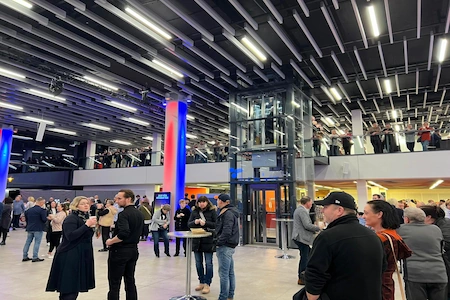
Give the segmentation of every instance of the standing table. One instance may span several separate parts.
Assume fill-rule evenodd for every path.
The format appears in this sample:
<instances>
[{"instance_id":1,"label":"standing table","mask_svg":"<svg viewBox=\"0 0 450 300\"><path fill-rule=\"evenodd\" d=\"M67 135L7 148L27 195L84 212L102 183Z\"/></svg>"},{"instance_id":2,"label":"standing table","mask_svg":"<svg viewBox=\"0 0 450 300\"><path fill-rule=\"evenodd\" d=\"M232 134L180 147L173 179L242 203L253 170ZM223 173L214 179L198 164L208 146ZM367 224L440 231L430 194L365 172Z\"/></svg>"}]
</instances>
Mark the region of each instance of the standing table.
<instances>
[{"instance_id":1,"label":"standing table","mask_svg":"<svg viewBox=\"0 0 450 300\"><path fill-rule=\"evenodd\" d=\"M205 300L207 299L201 296L191 295L191 268L192 246L192 239L197 238L207 237L213 234L209 232L194 234L190 231L176 231L174 232L168 232L168 236L176 238L185 238L187 243L186 252L187 264L186 277L186 286L185 295L181 296L173 297L169 300Z\"/></svg>"},{"instance_id":2,"label":"standing table","mask_svg":"<svg viewBox=\"0 0 450 300\"><path fill-rule=\"evenodd\" d=\"M275 218L271 220L281 223L280 224L281 228L281 238L282 248L283 254L281 255L276 256L276 258L285 259L291 259L295 258L295 256L289 255L287 254L287 250L286 227L286 223L289 222L293 222L293 219L283 218Z\"/></svg>"}]
</instances>

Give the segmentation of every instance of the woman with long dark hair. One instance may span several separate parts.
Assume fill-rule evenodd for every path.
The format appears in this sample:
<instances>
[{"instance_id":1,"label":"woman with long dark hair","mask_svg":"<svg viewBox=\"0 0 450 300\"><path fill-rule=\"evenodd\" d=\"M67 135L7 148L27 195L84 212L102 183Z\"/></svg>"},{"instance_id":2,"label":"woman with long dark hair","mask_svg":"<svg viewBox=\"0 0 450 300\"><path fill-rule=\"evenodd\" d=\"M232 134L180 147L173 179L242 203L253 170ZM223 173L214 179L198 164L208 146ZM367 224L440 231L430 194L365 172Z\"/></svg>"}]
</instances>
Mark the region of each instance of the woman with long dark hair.
<instances>
[{"instance_id":1,"label":"woman with long dark hair","mask_svg":"<svg viewBox=\"0 0 450 300\"><path fill-rule=\"evenodd\" d=\"M383 274L382 283L382 300L395 300L395 286L392 276L396 269L397 261L411 256L411 251L405 244L400 235L398 235L396 231L400 226L399 219L395 207L383 200L373 200L368 202L364 209L364 218L366 221L366 225L373 228L383 244L387 260L387 268Z\"/></svg>"},{"instance_id":2,"label":"woman with long dark hair","mask_svg":"<svg viewBox=\"0 0 450 300\"><path fill-rule=\"evenodd\" d=\"M62 225L64 220L67 216L67 212L64 205L60 203L59 202L56 206L57 211L56 215L50 214L48 217L50 221L50 225L52 229L50 239L50 245L48 254L48 258L53 258L53 254L52 253L54 249L57 249L60 244L60 242L62 234Z\"/></svg>"}]
</instances>

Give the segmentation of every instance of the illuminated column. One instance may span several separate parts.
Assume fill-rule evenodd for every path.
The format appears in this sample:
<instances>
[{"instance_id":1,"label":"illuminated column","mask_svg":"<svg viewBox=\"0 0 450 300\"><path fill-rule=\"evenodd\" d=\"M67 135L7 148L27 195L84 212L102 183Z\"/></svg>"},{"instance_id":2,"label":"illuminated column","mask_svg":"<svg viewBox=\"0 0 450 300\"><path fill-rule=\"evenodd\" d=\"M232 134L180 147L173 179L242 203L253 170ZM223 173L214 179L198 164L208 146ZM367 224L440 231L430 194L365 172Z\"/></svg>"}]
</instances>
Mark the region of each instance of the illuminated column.
<instances>
[{"instance_id":1,"label":"illuminated column","mask_svg":"<svg viewBox=\"0 0 450 300\"><path fill-rule=\"evenodd\" d=\"M354 145L354 154L363 154L365 153L364 149L364 145L365 139L363 135L364 134L363 129L363 122L362 113L360 109L356 109L358 110L353 110L351 111L352 115L352 130Z\"/></svg>"},{"instance_id":2,"label":"illuminated column","mask_svg":"<svg viewBox=\"0 0 450 300\"><path fill-rule=\"evenodd\" d=\"M11 150L12 144L13 128L4 128L1 130L0 147L0 192L2 192L5 198L6 193L7 181L8 177L9 165Z\"/></svg>"},{"instance_id":3,"label":"illuminated column","mask_svg":"<svg viewBox=\"0 0 450 300\"><path fill-rule=\"evenodd\" d=\"M186 159L186 143L187 113L187 103L183 100L178 99L179 95L175 93L170 93L170 98L165 99L167 100L165 119L164 168L163 191L171 193L171 213L170 217L173 218L176 207L179 200L184 198ZM171 222L170 230L173 230L173 222Z\"/></svg>"}]
</instances>

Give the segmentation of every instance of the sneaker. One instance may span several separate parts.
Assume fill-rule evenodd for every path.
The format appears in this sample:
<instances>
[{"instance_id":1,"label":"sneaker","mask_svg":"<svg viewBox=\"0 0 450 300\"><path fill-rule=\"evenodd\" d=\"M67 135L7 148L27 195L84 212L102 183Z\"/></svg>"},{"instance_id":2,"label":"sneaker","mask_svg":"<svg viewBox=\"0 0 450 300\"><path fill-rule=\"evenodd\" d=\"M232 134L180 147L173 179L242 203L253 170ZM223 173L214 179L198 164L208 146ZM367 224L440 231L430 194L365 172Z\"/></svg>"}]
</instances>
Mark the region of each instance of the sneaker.
<instances>
[{"instance_id":1,"label":"sneaker","mask_svg":"<svg viewBox=\"0 0 450 300\"><path fill-rule=\"evenodd\" d=\"M203 290L203 289L205 285L206 284L202 284L202 283L198 285L195 289L195 291L199 291Z\"/></svg>"},{"instance_id":2,"label":"sneaker","mask_svg":"<svg viewBox=\"0 0 450 300\"><path fill-rule=\"evenodd\" d=\"M204 284L204 286L202 290L202 294L206 294L210 293L210 288L208 284Z\"/></svg>"},{"instance_id":3,"label":"sneaker","mask_svg":"<svg viewBox=\"0 0 450 300\"><path fill-rule=\"evenodd\" d=\"M44 261L44 259L36 258L31 260L33 261L31 262L40 262Z\"/></svg>"},{"instance_id":4,"label":"sneaker","mask_svg":"<svg viewBox=\"0 0 450 300\"><path fill-rule=\"evenodd\" d=\"M32 259L28 257L27 258L23 258L22 261L23 262L29 261Z\"/></svg>"},{"instance_id":5,"label":"sneaker","mask_svg":"<svg viewBox=\"0 0 450 300\"><path fill-rule=\"evenodd\" d=\"M51 243L47 242L47 246L50 246L50 244Z\"/></svg>"},{"instance_id":6,"label":"sneaker","mask_svg":"<svg viewBox=\"0 0 450 300\"><path fill-rule=\"evenodd\" d=\"M47 258L48 257L50 259L52 259L54 256L52 254L48 254Z\"/></svg>"}]
</instances>

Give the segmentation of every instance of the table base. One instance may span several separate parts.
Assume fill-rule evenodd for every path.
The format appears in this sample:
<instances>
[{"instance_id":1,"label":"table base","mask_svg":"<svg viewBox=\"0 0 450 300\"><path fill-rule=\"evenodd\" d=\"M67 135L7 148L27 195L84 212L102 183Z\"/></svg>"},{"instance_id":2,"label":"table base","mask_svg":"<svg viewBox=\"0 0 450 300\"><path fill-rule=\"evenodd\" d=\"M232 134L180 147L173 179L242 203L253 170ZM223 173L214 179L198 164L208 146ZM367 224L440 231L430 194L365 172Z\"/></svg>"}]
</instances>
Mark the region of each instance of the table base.
<instances>
[{"instance_id":1,"label":"table base","mask_svg":"<svg viewBox=\"0 0 450 300\"><path fill-rule=\"evenodd\" d=\"M275 256L276 258L283 259L294 259L297 257L290 255L286 254L282 254L282 255Z\"/></svg>"},{"instance_id":2,"label":"table base","mask_svg":"<svg viewBox=\"0 0 450 300\"><path fill-rule=\"evenodd\" d=\"M182 296L174 297L170 298L170 300L208 300L204 297L195 295L186 295Z\"/></svg>"}]
</instances>

